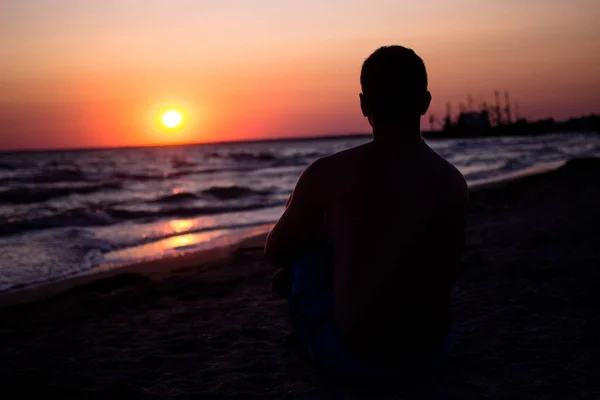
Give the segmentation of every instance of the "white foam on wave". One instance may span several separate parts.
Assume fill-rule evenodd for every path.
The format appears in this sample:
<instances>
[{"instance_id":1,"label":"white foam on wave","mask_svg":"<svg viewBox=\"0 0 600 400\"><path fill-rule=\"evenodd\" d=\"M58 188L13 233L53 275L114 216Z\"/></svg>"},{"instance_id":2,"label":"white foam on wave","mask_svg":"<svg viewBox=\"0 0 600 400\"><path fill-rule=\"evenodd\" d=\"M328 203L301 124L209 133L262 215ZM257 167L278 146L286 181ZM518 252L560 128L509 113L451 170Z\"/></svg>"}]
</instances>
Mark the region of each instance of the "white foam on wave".
<instances>
[{"instance_id":1,"label":"white foam on wave","mask_svg":"<svg viewBox=\"0 0 600 400\"><path fill-rule=\"evenodd\" d=\"M66 229L62 228L22 235L7 238L0 243L0 251L4 252L3 263L0 269L0 293L17 289L40 285L84 273L97 267L103 261L103 253L111 249L110 243L95 236L92 232L77 228Z\"/></svg>"},{"instance_id":2,"label":"white foam on wave","mask_svg":"<svg viewBox=\"0 0 600 400\"><path fill-rule=\"evenodd\" d=\"M557 169L566 164L566 161L555 161L538 164L501 175L486 179L472 180L468 182L469 189L474 190L482 188L492 184L507 182L527 176L536 175L551 171Z\"/></svg>"},{"instance_id":3,"label":"white foam on wave","mask_svg":"<svg viewBox=\"0 0 600 400\"><path fill-rule=\"evenodd\" d=\"M245 228L233 229L224 229L198 233L188 233L174 236L142 245L119 250L105 254L102 263L95 270L103 270L117 268L136 263L150 261L184 255L210 249L225 247L234 245L248 238L267 233L271 228L273 224L264 224Z\"/></svg>"}]
</instances>

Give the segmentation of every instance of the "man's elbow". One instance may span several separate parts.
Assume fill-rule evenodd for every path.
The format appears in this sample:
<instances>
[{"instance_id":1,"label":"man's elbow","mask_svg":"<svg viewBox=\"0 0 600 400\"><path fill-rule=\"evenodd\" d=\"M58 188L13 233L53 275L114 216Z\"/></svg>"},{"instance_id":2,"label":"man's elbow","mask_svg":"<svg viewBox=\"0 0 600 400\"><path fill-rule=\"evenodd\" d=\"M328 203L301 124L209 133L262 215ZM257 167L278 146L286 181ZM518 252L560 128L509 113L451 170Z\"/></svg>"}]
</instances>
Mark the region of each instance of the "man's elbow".
<instances>
[{"instance_id":1,"label":"man's elbow","mask_svg":"<svg viewBox=\"0 0 600 400\"><path fill-rule=\"evenodd\" d=\"M264 254L265 258L269 264L273 264L272 259L273 261L273 255L271 249L271 248L267 242L265 245L264 250Z\"/></svg>"},{"instance_id":2,"label":"man's elbow","mask_svg":"<svg viewBox=\"0 0 600 400\"><path fill-rule=\"evenodd\" d=\"M265 257L268 263L272 265L277 267L279 263L278 264L277 257L278 259L277 254L272 238L271 240L271 235L269 235L265 243L264 252Z\"/></svg>"}]
</instances>

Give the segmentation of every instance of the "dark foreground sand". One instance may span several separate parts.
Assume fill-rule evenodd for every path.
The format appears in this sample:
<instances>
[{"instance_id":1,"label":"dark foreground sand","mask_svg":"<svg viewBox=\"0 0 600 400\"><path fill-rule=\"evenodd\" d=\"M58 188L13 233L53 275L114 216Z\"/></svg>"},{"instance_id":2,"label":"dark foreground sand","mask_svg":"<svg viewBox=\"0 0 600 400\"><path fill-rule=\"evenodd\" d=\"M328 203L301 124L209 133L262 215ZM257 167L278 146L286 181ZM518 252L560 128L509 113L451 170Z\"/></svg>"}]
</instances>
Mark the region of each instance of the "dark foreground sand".
<instances>
[{"instance_id":1,"label":"dark foreground sand","mask_svg":"<svg viewBox=\"0 0 600 400\"><path fill-rule=\"evenodd\" d=\"M162 281L153 281L143 275L131 273L80 286L50 299L0 310L0 397L13 399L19 395L55 395L78 398L354 398L379 398L534 399L600 399L600 159L574 161L557 171L474 192L467 239L466 270L458 282L454 295L457 345L446 374L439 380L419 385L419 389L401 390L401 386L350 388L335 386L320 379L308 362L279 345L279 338L288 328L283 302L271 296L266 288L272 271L264 262L258 240L237 251L229 261L181 270Z\"/></svg>"}]
</instances>

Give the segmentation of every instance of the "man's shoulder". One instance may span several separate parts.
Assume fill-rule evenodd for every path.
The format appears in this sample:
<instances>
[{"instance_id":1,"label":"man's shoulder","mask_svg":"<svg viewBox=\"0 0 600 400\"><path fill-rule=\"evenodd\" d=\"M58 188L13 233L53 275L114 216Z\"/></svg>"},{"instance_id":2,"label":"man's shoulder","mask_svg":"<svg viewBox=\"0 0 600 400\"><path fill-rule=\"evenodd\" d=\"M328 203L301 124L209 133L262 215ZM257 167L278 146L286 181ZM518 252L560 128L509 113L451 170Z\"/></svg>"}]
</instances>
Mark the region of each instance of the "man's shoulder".
<instances>
[{"instance_id":1,"label":"man's shoulder","mask_svg":"<svg viewBox=\"0 0 600 400\"><path fill-rule=\"evenodd\" d=\"M454 194L456 199L464 206L468 205L469 201L469 191L467 182L462 173L456 167L446 160L448 167L449 172L452 177L450 181L452 186L452 191Z\"/></svg>"},{"instance_id":2,"label":"man's shoulder","mask_svg":"<svg viewBox=\"0 0 600 400\"><path fill-rule=\"evenodd\" d=\"M447 160L436 152L432 150L435 160L433 170L438 178L437 182L443 182L445 187L448 192L461 197L468 197L468 188L466 180L460 170Z\"/></svg>"},{"instance_id":3,"label":"man's shoulder","mask_svg":"<svg viewBox=\"0 0 600 400\"><path fill-rule=\"evenodd\" d=\"M442 159L444 162L446 167L447 173L451 176L454 183L466 190L467 188L467 184L466 180L463 175L458 168L451 163L447 160L442 157Z\"/></svg>"},{"instance_id":4,"label":"man's shoulder","mask_svg":"<svg viewBox=\"0 0 600 400\"><path fill-rule=\"evenodd\" d=\"M305 181L309 181L316 184L321 183L329 186L336 183L340 177L344 175L348 170L356 161L364 151L362 146L358 146L352 148L340 151L317 159L308 166L302 175Z\"/></svg>"},{"instance_id":5,"label":"man's shoulder","mask_svg":"<svg viewBox=\"0 0 600 400\"><path fill-rule=\"evenodd\" d=\"M357 146L336 152L332 154L325 156L317 160L322 167L326 167L343 166L354 161L361 156L365 152L368 147L369 143L368 143Z\"/></svg>"}]
</instances>

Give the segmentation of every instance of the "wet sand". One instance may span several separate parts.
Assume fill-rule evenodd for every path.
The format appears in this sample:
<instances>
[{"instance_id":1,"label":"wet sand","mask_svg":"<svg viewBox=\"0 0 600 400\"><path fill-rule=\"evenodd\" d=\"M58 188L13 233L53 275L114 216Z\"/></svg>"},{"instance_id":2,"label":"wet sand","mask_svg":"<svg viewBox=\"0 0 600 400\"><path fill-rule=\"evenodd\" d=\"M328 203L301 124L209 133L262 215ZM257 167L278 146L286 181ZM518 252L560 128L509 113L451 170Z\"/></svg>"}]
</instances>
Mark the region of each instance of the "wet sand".
<instances>
[{"instance_id":1,"label":"wet sand","mask_svg":"<svg viewBox=\"0 0 600 400\"><path fill-rule=\"evenodd\" d=\"M600 315L597 308L600 301L600 159L572 161L557 171L480 189L472 194L464 272L458 280L454 295L456 348L445 373L439 378L405 389L400 385L350 388L331 384L320 378L307 360L280 345L279 339L289 328L283 302L269 294L268 283L272 270L264 261L261 247L265 237L258 237L211 255L194 255L180 260L133 267L75 283L41 294L52 297L0 309L0 388L3 398L38 395L83 398L241 398L257 399L284 398L412 398L489 399L523 398L600 399ZM30 292L28 300L41 296Z\"/></svg>"}]
</instances>

